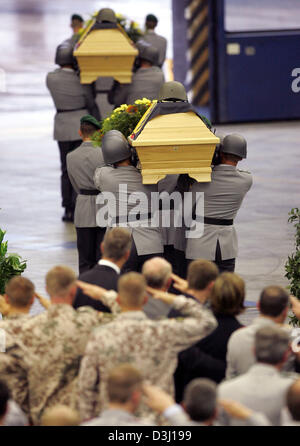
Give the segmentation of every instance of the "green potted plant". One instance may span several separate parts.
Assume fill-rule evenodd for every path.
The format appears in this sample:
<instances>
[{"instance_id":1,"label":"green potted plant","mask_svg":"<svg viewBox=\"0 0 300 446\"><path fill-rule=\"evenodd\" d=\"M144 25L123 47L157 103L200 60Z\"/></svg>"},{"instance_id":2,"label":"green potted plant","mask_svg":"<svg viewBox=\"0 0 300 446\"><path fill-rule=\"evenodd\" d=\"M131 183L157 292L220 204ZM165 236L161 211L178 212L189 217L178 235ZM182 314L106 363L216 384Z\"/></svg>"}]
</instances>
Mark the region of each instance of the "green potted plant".
<instances>
[{"instance_id":1,"label":"green potted plant","mask_svg":"<svg viewBox=\"0 0 300 446\"><path fill-rule=\"evenodd\" d=\"M4 294L5 290L6 283L14 276L22 274L26 267L26 261L21 260L20 256L17 254L11 253L13 254L8 254L7 251L8 241L4 242L4 237L6 232L0 229L0 295Z\"/></svg>"},{"instance_id":2,"label":"green potted plant","mask_svg":"<svg viewBox=\"0 0 300 446\"><path fill-rule=\"evenodd\" d=\"M295 251L289 256L287 261L285 265L286 274L285 275L290 283L289 289L292 295L300 300L300 208L293 208L289 213L288 222L293 223L296 230L295 239ZM290 316L290 324L294 326L299 326L299 320L294 316Z\"/></svg>"}]
</instances>

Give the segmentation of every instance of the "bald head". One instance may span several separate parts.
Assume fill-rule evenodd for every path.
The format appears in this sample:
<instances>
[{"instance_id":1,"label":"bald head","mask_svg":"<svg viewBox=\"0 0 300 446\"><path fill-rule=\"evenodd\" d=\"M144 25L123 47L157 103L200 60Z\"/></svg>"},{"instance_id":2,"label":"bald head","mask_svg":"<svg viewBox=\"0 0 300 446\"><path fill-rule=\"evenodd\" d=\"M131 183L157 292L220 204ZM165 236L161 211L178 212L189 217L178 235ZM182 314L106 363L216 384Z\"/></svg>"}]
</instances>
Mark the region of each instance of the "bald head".
<instances>
[{"instance_id":1,"label":"bald head","mask_svg":"<svg viewBox=\"0 0 300 446\"><path fill-rule=\"evenodd\" d=\"M144 263L142 270L142 273L146 281L148 286L158 289L166 289L170 283L171 276L172 272L172 268L171 264L164 259L160 257L154 257Z\"/></svg>"},{"instance_id":2,"label":"bald head","mask_svg":"<svg viewBox=\"0 0 300 446\"><path fill-rule=\"evenodd\" d=\"M119 302L122 308L131 309L141 309L145 303L146 297L146 283L145 278L140 274L135 272L131 272L121 276L118 282L118 288Z\"/></svg>"},{"instance_id":3,"label":"bald head","mask_svg":"<svg viewBox=\"0 0 300 446\"><path fill-rule=\"evenodd\" d=\"M78 426L80 423L80 418L78 413L74 410L67 406L61 405L57 405L45 410L45 411L41 419L41 426Z\"/></svg>"},{"instance_id":4,"label":"bald head","mask_svg":"<svg viewBox=\"0 0 300 446\"><path fill-rule=\"evenodd\" d=\"M290 413L295 421L300 421L300 379L299 379L293 384L292 384L288 391L287 396L287 406L290 412Z\"/></svg>"}]
</instances>

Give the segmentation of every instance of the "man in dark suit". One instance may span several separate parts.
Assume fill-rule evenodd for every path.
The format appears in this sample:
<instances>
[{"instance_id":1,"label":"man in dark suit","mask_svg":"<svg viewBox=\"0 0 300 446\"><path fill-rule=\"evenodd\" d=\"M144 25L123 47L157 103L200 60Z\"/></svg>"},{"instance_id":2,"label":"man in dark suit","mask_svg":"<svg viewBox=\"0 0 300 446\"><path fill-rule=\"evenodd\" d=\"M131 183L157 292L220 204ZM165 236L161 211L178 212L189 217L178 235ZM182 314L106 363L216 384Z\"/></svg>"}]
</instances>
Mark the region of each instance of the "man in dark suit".
<instances>
[{"instance_id":1,"label":"man in dark suit","mask_svg":"<svg viewBox=\"0 0 300 446\"><path fill-rule=\"evenodd\" d=\"M93 268L79 275L79 280L100 286L108 290L113 290L117 291L117 284L122 266L125 264L129 256L131 248L131 234L125 229L120 227L116 227L107 232L101 244L102 258ZM99 311L110 312L109 308L100 302L95 300L84 294L82 290L78 289L73 305L75 309L81 306L90 306Z\"/></svg>"}]
</instances>

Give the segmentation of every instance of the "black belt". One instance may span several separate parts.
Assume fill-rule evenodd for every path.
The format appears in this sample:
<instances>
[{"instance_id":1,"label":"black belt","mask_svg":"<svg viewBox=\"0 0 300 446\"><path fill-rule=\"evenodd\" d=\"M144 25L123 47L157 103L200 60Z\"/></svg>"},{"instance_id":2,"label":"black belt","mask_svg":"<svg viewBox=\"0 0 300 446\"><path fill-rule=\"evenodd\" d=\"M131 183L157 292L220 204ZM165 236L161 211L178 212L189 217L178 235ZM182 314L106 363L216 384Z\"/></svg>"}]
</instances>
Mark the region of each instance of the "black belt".
<instances>
[{"instance_id":1,"label":"black belt","mask_svg":"<svg viewBox=\"0 0 300 446\"><path fill-rule=\"evenodd\" d=\"M146 214L140 214L128 215L112 217L112 218L111 224L117 224L131 222L146 220L148 220L152 218L152 214L150 213Z\"/></svg>"},{"instance_id":2,"label":"black belt","mask_svg":"<svg viewBox=\"0 0 300 446\"><path fill-rule=\"evenodd\" d=\"M208 217L204 217L204 223L206 224L217 225L224 226L228 226L233 225L233 219L220 219Z\"/></svg>"},{"instance_id":3,"label":"black belt","mask_svg":"<svg viewBox=\"0 0 300 446\"><path fill-rule=\"evenodd\" d=\"M224 226L228 226L233 225L234 220L232 219L221 219L209 217L197 216L196 216L195 212L193 212L192 217L193 220L199 221L203 221L203 223L207 224Z\"/></svg>"},{"instance_id":4,"label":"black belt","mask_svg":"<svg viewBox=\"0 0 300 446\"><path fill-rule=\"evenodd\" d=\"M99 190L91 189L92 190L80 189L80 195L84 195L93 196L97 195L101 192Z\"/></svg>"},{"instance_id":5,"label":"black belt","mask_svg":"<svg viewBox=\"0 0 300 446\"><path fill-rule=\"evenodd\" d=\"M68 112L72 112L81 110L85 110L87 108L85 107L80 107L82 108L73 109L69 110L71 109L65 110L61 109L57 109L57 113Z\"/></svg>"}]
</instances>

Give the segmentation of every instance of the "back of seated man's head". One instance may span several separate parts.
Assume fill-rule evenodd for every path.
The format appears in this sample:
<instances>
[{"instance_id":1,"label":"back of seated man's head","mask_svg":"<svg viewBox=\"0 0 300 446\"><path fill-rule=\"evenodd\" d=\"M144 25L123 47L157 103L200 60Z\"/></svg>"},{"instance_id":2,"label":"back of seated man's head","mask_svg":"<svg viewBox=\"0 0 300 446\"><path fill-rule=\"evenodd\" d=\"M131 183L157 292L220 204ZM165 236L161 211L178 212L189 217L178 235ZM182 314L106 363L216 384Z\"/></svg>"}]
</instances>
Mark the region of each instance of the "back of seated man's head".
<instances>
[{"instance_id":1,"label":"back of seated man's head","mask_svg":"<svg viewBox=\"0 0 300 446\"><path fill-rule=\"evenodd\" d=\"M63 405L57 405L46 409L43 414L41 418L41 426L78 426L80 423L80 417L78 413L70 407Z\"/></svg>"},{"instance_id":2,"label":"back of seated man's head","mask_svg":"<svg viewBox=\"0 0 300 446\"><path fill-rule=\"evenodd\" d=\"M46 278L46 285L47 291L51 298L56 297L63 298L67 298L72 289L76 289L75 285L76 281L76 276L73 270L66 266L60 265L54 267L47 273Z\"/></svg>"},{"instance_id":3,"label":"back of seated man's head","mask_svg":"<svg viewBox=\"0 0 300 446\"><path fill-rule=\"evenodd\" d=\"M8 302L12 307L19 308L26 308L31 306L33 302L34 298L35 290L34 284L28 279L24 277L18 276L14 276L7 284L5 290L5 294Z\"/></svg>"},{"instance_id":4,"label":"back of seated man's head","mask_svg":"<svg viewBox=\"0 0 300 446\"><path fill-rule=\"evenodd\" d=\"M107 390L109 401L110 403L121 404L125 404L129 402L133 397L134 393L138 393L138 399L140 398L142 390L143 378L141 373L133 366L129 364L121 364L110 371L107 381ZM140 401L136 401L137 403Z\"/></svg>"},{"instance_id":5,"label":"back of seated man's head","mask_svg":"<svg viewBox=\"0 0 300 446\"><path fill-rule=\"evenodd\" d=\"M1 380L0 381L0 425L5 416L7 411L8 402L10 398L10 393L8 388L5 382Z\"/></svg>"},{"instance_id":6,"label":"back of seated man's head","mask_svg":"<svg viewBox=\"0 0 300 446\"><path fill-rule=\"evenodd\" d=\"M213 262L206 260L202 259L198 259L191 262L188 267L187 278L188 284L188 288L194 290L201 291L207 288L208 285L215 281L219 273L218 268Z\"/></svg>"},{"instance_id":7,"label":"back of seated man's head","mask_svg":"<svg viewBox=\"0 0 300 446\"><path fill-rule=\"evenodd\" d=\"M300 379L299 379L293 383L290 387L287 394L287 406L292 417L294 421L300 421Z\"/></svg>"},{"instance_id":8,"label":"back of seated man's head","mask_svg":"<svg viewBox=\"0 0 300 446\"><path fill-rule=\"evenodd\" d=\"M190 417L193 421L204 422L212 419L216 416L217 400L217 387L215 383L211 380L203 378L197 378L190 382L185 389L184 393L183 402L184 407L186 411Z\"/></svg>"},{"instance_id":9,"label":"back of seated man's head","mask_svg":"<svg viewBox=\"0 0 300 446\"><path fill-rule=\"evenodd\" d=\"M282 287L278 286L268 286L263 289L260 296L259 303L259 309L261 314L269 317L276 318L282 315L285 320L286 313L288 309L289 301L289 296L287 292Z\"/></svg>"},{"instance_id":10,"label":"back of seated man's head","mask_svg":"<svg viewBox=\"0 0 300 446\"><path fill-rule=\"evenodd\" d=\"M103 257L104 257L113 261L118 261L122 259L126 254L129 254L131 247L131 236L128 230L124 229L125 228L116 227L107 232L104 237L103 242L101 246Z\"/></svg>"},{"instance_id":11,"label":"back of seated man's head","mask_svg":"<svg viewBox=\"0 0 300 446\"><path fill-rule=\"evenodd\" d=\"M145 262L142 269L142 273L146 280L148 286L157 289L166 289L170 285L172 270L172 265L163 258L159 257L153 257Z\"/></svg>"},{"instance_id":12,"label":"back of seated man's head","mask_svg":"<svg viewBox=\"0 0 300 446\"><path fill-rule=\"evenodd\" d=\"M288 356L290 340L290 337L287 331L282 328L278 326L267 326L261 328L256 332L255 337L255 343L254 345L257 362L264 363L276 366L285 362Z\"/></svg>"},{"instance_id":13,"label":"back of seated man's head","mask_svg":"<svg viewBox=\"0 0 300 446\"><path fill-rule=\"evenodd\" d=\"M131 309L137 309L142 308L145 303L146 297L146 283L145 279L141 274L134 272L130 272L121 276L118 282L118 299L121 307Z\"/></svg>"}]
</instances>

